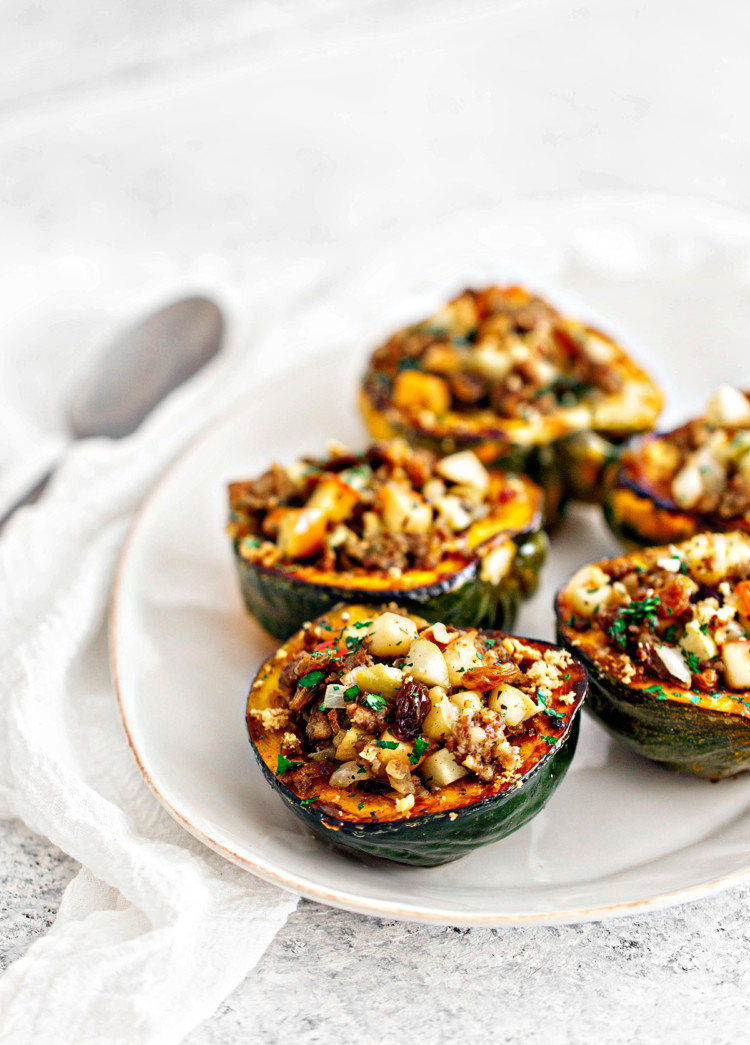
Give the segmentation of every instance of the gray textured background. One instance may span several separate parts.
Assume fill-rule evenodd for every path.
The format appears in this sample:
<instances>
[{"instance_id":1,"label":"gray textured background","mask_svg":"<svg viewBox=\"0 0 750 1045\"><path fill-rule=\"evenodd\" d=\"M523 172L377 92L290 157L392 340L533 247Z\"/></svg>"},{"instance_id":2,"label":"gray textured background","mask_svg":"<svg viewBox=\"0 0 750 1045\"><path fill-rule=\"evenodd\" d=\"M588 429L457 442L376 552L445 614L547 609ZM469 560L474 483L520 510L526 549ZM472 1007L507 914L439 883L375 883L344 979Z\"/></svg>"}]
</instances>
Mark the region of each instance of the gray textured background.
<instances>
[{"instance_id":1,"label":"gray textured background","mask_svg":"<svg viewBox=\"0 0 750 1045\"><path fill-rule=\"evenodd\" d=\"M3 345L22 399L55 429L60 404L35 396L33 372L41 351L70 351L73 331L83 347L96 341L97 321L110 320L101 296L92 295L90 324L72 321L55 295L56 273L79 265L82 276L129 287L134 303L149 295L161 258L165 277L262 278L278 288L290 259L326 262L366 251L409 222L424 222L460 208L573 190L652 189L750 207L747 41L750 10L738 2L678 6L661 0L607 3L370 2L355 4L219 0L155 5L151 0L62 0L54 6L31 0L1 3L0 122L0 271L7 289L20 269L36 273L39 291L13 344ZM745 919L749 889L737 888L702 902L643 917L575 927L462 931L371 920L303 902L252 974L189 1040L193 1045L245 1041L282 1042L486 1039L502 1042L672 1042L720 1045L748 1040L750 947ZM50 925L75 863L17 823L0 824L0 964L12 963ZM150 271L140 274L145 251Z\"/></svg>"}]
</instances>

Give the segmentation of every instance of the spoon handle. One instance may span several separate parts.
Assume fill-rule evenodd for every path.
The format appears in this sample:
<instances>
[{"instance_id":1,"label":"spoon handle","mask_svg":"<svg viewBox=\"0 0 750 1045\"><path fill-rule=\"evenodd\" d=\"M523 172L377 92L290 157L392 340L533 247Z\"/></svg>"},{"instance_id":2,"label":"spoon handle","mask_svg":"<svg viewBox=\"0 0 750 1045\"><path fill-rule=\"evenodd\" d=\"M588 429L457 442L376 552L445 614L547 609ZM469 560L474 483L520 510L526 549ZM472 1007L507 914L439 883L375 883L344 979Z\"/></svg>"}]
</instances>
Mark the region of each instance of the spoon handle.
<instances>
[{"instance_id":1,"label":"spoon handle","mask_svg":"<svg viewBox=\"0 0 750 1045\"><path fill-rule=\"evenodd\" d=\"M46 488L56 469L56 465L53 465L28 491L12 504L10 508L0 517L0 532L11 517L20 507L33 504L39 499Z\"/></svg>"}]
</instances>

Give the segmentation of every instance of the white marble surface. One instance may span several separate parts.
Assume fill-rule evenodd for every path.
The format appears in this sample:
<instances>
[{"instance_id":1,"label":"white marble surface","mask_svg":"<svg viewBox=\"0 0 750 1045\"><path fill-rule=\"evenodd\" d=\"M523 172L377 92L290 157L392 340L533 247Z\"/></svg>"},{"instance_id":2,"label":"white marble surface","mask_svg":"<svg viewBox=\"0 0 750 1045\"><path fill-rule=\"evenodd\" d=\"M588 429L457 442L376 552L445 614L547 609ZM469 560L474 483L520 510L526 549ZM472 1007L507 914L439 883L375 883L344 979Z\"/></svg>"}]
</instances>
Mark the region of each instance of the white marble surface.
<instances>
[{"instance_id":1,"label":"white marble surface","mask_svg":"<svg viewBox=\"0 0 750 1045\"><path fill-rule=\"evenodd\" d=\"M747 43L750 14L741 2L675 6L668 2L448 3L265 3L231 0L165 5L127 1L62 0L56 6L10 0L0 7L4 45L0 91L0 284L14 303L13 322L1 322L0 378L13 383L37 445L60 443L65 387L52 392L34 378L47 359L69 359L71 384L106 331L161 294L186 284L210 287L236 310L235 336L252 347L257 330L283 307L286 279L309 285L311 295L336 270L361 263L408 224L433 221L469 206L500 205L511 215L517 197L647 189L750 207ZM373 921L303 902L253 974L188 1041L192 1043L294 1040L491 1037L503 1042L621 1042L657 1040L720 1045L745 1040L750 1004L750 939L744 917L750 890L743 886L702 902L642 918L576 927L458 931ZM0 824L0 960L10 963L48 926L75 864L19 824ZM7 443L0 428L0 465L10 466L27 447ZM261 286L263 300L253 316L242 308L247 288ZM111 1041L129 1041L126 1029L113 1029Z\"/></svg>"}]
</instances>

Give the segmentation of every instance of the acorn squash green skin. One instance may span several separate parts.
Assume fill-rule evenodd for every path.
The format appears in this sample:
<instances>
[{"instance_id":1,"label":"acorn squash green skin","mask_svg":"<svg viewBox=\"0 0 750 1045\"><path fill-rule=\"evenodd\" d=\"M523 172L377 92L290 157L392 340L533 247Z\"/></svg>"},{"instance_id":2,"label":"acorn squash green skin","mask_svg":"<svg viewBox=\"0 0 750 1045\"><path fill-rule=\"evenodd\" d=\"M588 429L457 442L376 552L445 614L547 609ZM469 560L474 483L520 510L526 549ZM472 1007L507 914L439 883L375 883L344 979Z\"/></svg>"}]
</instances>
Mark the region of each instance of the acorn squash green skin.
<instances>
[{"instance_id":1,"label":"acorn squash green skin","mask_svg":"<svg viewBox=\"0 0 750 1045\"><path fill-rule=\"evenodd\" d=\"M558 642L585 664L589 675L589 691L586 708L608 732L638 754L671 770L713 780L718 780L750 769L750 722L741 717L667 699L659 699L656 695L633 689L606 675L572 643L567 642L563 630L558 627Z\"/></svg>"},{"instance_id":2,"label":"acorn squash green skin","mask_svg":"<svg viewBox=\"0 0 750 1045\"><path fill-rule=\"evenodd\" d=\"M567 497L590 503L601 503L607 489L608 477L612 468L618 460L623 443L612 438L608 439L593 431L586 431L563 438L556 445L557 464Z\"/></svg>"},{"instance_id":3,"label":"acorn squash green skin","mask_svg":"<svg viewBox=\"0 0 750 1045\"><path fill-rule=\"evenodd\" d=\"M274 637L283 641L302 627L305 622L315 619L341 603L372 602L395 603L429 620L465 627L486 627L509 630L515 621L521 601L531 596L538 586L539 574L547 555L548 541L545 531L538 530L514 537L518 548L508 575L495 587L479 577L479 562L475 559L459 572L428 586L410 589L377 590L317 584L296 577L293 572L248 562L239 553L239 541L234 541L234 554L244 601L249 612Z\"/></svg>"},{"instance_id":4,"label":"acorn squash green skin","mask_svg":"<svg viewBox=\"0 0 750 1045\"><path fill-rule=\"evenodd\" d=\"M580 716L576 713L553 747L513 788L451 812L436 812L409 819L359 824L335 819L313 804L304 804L277 779L253 745L254 752L265 777L283 799L286 805L316 837L335 848L414 866L435 867L454 861L483 845L499 841L517 830L540 812L564 777L575 753L580 727Z\"/></svg>"}]
</instances>

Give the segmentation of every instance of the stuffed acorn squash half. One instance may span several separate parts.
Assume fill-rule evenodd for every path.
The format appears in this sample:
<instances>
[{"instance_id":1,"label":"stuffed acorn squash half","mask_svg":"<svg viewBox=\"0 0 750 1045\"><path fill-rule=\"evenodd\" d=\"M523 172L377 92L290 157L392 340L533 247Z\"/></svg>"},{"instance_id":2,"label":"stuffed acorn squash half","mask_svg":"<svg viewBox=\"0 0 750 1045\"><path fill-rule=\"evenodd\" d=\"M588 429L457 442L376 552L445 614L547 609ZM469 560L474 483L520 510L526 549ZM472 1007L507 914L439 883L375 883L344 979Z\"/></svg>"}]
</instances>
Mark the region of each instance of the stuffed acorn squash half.
<instances>
[{"instance_id":1,"label":"stuffed acorn squash half","mask_svg":"<svg viewBox=\"0 0 750 1045\"><path fill-rule=\"evenodd\" d=\"M443 864L511 833L540 811L564 775L573 756L579 728L578 712L587 690L586 670L568 653L547 643L427 621L399 609L350 606L333 610L296 634L262 666L251 688L247 706L247 723L251 743L264 775L289 808L317 836L337 848L422 866Z\"/></svg>"},{"instance_id":2,"label":"stuffed acorn squash half","mask_svg":"<svg viewBox=\"0 0 750 1045\"><path fill-rule=\"evenodd\" d=\"M682 543L645 549L584 567L558 592L556 605L559 640L588 667L591 689L587 706L605 727L635 751L669 768L714 780L750 769L750 537L742 532L699 534Z\"/></svg>"},{"instance_id":3,"label":"stuffed acorn squash half","mask_svg":"<svg viewBox=\"0 0 750 1045\"><path fill-rule=\"evenodd\" d=\"M632 434L652 429L663 401L654 383L611 338L579 321L565 317L540 298L519 287L490 286L482 290L467 290L431 317L399 331L373 353L362 383L360 406L370 433L380 439L397 435L441 453L470 448L488 465L528 474L546 490L548 525L554 524L567 496L599 500L603 468L616 454L616 445Z\"/></svg>"},{"instance_id":4,"label":"stuffed acorn squash half","mask_svg":"<svg viewBox=\"0 0 750 1045\"><path fill-rule=\"evenodd\" d=\"M511 627L521 600L534 592L549 543L542 527L543 494L528 478L487 471L472 451L441 458L397 440L354 454L336 447L325 460L306 459L285 468L275 465L259 479L230 485L230 533L244 599L249 612L276 638L284 639L303 625L341 602L395 601L427 618L454 625Z\"/></svg>"},{"instance_id":5,"label":"stuffed acorn squash half","mask_svg":"<svg viewBox=\"0 0 750 1045\"><path fill-rule=\"evenodd\" d=\"M605 515L613 532L629 547L683 540L699 532L741 530L750 533L750 396L734 388L725 385L710 398L704 416L669 432L644 435L626 447L618 465L612 469L604 502Z\"/></svg>"}]
</instances>

